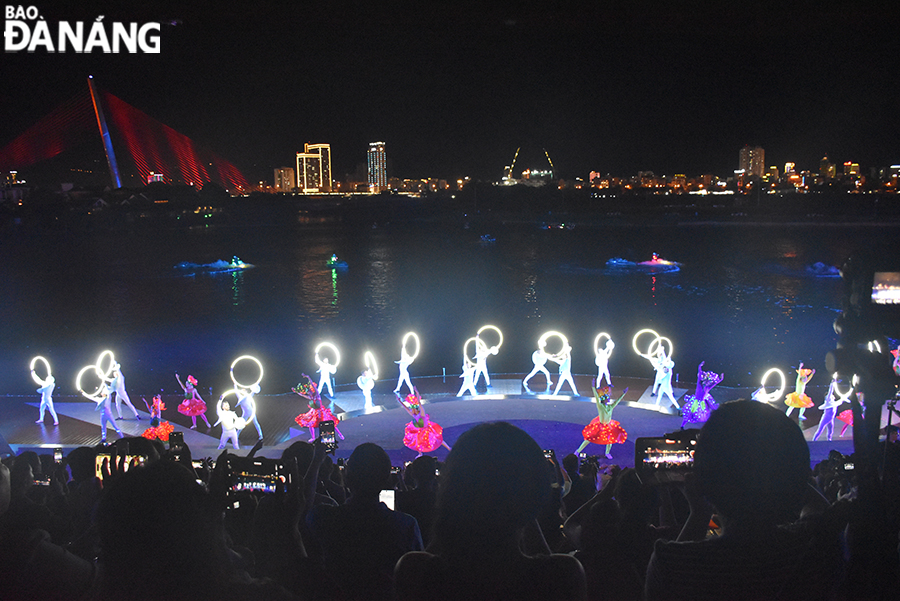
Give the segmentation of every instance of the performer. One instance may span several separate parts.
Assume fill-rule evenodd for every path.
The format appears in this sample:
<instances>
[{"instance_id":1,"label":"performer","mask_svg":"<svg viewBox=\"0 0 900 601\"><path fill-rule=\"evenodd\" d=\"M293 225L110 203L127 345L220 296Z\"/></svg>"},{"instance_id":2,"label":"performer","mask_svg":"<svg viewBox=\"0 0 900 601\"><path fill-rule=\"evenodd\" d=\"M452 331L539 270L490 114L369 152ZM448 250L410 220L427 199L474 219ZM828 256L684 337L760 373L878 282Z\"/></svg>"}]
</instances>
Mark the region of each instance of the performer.
<instances>
[{"instance_id":1,"label":"performer","mask_svg":"<svg viewBox=\"0 0 900 601\"><path fill-rule=\"evenodd\" d=\"M621 402L628 390L627 387L618 400L612 401L609 392L609 387L604 387L598 391L596 382L591 385L599 416L595 418L582 430L584 441L575 452L577 456L589 443L606 444L605 454L607 459L612 459L611 450L612 444L621 444L627 440L627 432L623 429L618 421L612 420L612 413L616 406Z\"/></svg>"},{"instance_id":2,"label":"performer","mask_svg":"<svg viewBox=\"0 0 900 601\"><path fill-rule=\"evenodd\" d=\"M854 423L854 419L852 409L846 409L837 415L837 419L845 423L840 433L842 438L849 427L853 427ZM865 405L863 395L861 392L857 392L857 397L863 417L865 414Z\"/></svg>"},{"instance_id":3,"label":"performer","mask_svg":"<svg viewBox=\"0 0 900 601\"><path fill-rule=\"evenodd\" d=\"M528 389L528 383L531 378L539 372L544 374L547 382L546 386L548 390L552 383L550 374L545 366L549 358L542 350L538 349L532 355L532 359L534 366L532 370L523 381L523 385Z\"/></svg>"},{"instance_id":4,"label":"performer","mask_svg":"<svg viewBox=\"0 0 900 601\"><path fill-rule=\"evenodd\" d=\"M310 434L310 442L316 441L316 435L315 430L322 421L333 421L335 425L335 433L342 441L344 438L338 427L339 420L332 412L329 408L324 406L316 385L307 374L301 374L308 381L305 383L298 383L296 387L292 388L293 392L307 399L309 408L307 412L296 417L295 422L300 426L309 428Z\"/></svg>"},{"instance_id":5,"label":"performer","mask_svg":"<svg viewBox=\"0 0 900 601\"><path fill-rule=\"evenodd\" d=\"M217 411L218 419L215 425L222 424L222 433L218 447L219 450L224 449L227 441L230 440L234 450L240 450L238 439L239 430L243 428L244 420L237 416L236 412L231 410L229 403L220 397L217 404Z\"/></svg>"},{"instance_id":6,"label":"performer","mask_svg":"<svg viewBox=\"0 0 900 601\"><path fill-rule=\"evenodd\" d=\"M393 392L398 393L405 382L411 392L414 390L410 380L410 375L408 369L413 362L415 358L409 355L405 347L401 348L401 359L394 362L399 365L399 377L397 385Z\"/></svg>"},{"instance_id":7,"label":"performer","mask_svg":"<svg viewBox=\"0 0 900 601\"><path fill-rule=\"evenodd\" d=\"M325 386L327 386L329 396L334 398L334 394L331 382L332 377L336 372L337 366L330 364L328 358L320 358L317 352L315 357L315 361L319 367L316 373L321 373L318 388L318 390L323 391Z\"/></svg>"},{"instance_id":8,"label":"performer","mask_svg":"<svg viewBox=\"0 0 900 601\"><path fill-rule=\"evenodd\" d=\"M785 403L788 407L786 415L790 415L794 408L800 408L799 420L805 420L805 409L813 406L814 404L810 397L805 394L805 387L815 373L815 369L805 369L801 361L797 370L797 377L795 385L795 391L786 396Z\"/></svg>"},{"instance_id":9,"label":"performer","mask_svg":"<svg viewBox=\"0 0 900 601\"><path fill-rule=\"evenodd\" d=\"M674 363L670 357L666 355L664 348L661 344L659 350L653 363L656 373L656 378L651 396L656 396L658 391L659 395L655 404L659 406L663 396L668 396L671 403L674 407L679 408L679 406L674 398L671 379L674 373Z\"/></svg>"},{"instance_id":10,"label":"performer","mask_svg":"<svg viewBox=\"0 0 900 601\"><path fill-rule=\"evenodd\" d=\"M182 383L178 374L176 372L175 377L187 397L180 403L177 409L179 413L191 417L192 421L191 429L196 429L197 425L197 415L201 416L209 429L211 426L205 414L207 407L206 403L200 396L196 388L198 381L191 374L187 378L186 383Z\"/></svg>"},{"instance_id":11,"label":"performer","mask_svg":"<svg viewBox=\"0 0 900 601\"><path fill-rule=\"evenodd\" d=\"M97 407L101 412L101 444L106 444L107 423L114 428L119 438L125 437L120 428L118 428L112 415L111 398L113 391L110 383L104 383L100 392L101 396L97 402Z\"/></svg>"},{"instance_id":12,"label":"performer","mask_svg":"<svg viewBox=\"0 0 900 601\"><path fill-rule=\"evenodd\" d=\"M836 395L837 379L835 374L830 384L823 404L818 408L824 410L817 429L812 441L816 441L821 434L827 429L827 433L828 441L832 441L834 426L834 421L836 414L836 408L845 402L849 402L849 397L852 391L848 392L846 396L840 395ZM852 423L852 411L850 418Z\"/></svg>"},{"instance_id":13,"label":"performer","mask_svg":"<svg viewBox=\"0 0 900 601\"><path fill-rule=\"evenodd\" d=\"M397 394L397 400L406 410L412 418L405 428L403 444L407 447L418 452L417 458L443 445L449 452L452 448L443 441L442 428L439 424L431 421L429 415L421 410L421 396L418 391L414 389L413 393L407 396L406 402Z\"/></svg>"},{"instance_id":14,"label":"performer","mask_svg":"<svg viewBox=\"0 0 900 601\"><path fill-rule=\"evenodd\" d=\"M141 418L131 401L125 389L125 380L119 362L113 363L113 371L112 388L116 395L116 405L117 419L122 419L121 402L124 402L133 412L136 420L140 421Z\"/></svg>"},{"instance_id":15,"label":"performer","mask_svg":"<svg viewBox=\"0 0 900 601\"><path fill-rule=\"evenodd\" d=\"M362 391L365 401L365 407L370 409L373 405L372 396L372 391L375 384L375 380L371 371L367 367L357 379L357 385Z\"/></svg>"},{"instance_id":16,"label":"performer","mask_svg":"<svg viewBox=\"0 0 900 601\"><path fill-rule=\"evenodd\" d=\"M611 355L615 347L615 344L611 338L607 340L604 348L597 348L596 351L595 364L598 368L598 374L596 382L597 386L601 385L604 376L610 388L612 387L608 364Z\"/></svg>"},{"instance_id":17,"label":"performer","mask_svg":"<svg viewBox=\"0 0 900 601\"><path fill-rule=\"evenodd\" d=\"M258 433L258 439L263 440L263 433L258 418L258 411L256 410L254 396L260 392L260 388L258 384L253 384L250 389L237 388L237 396L238 400L236 404L236 409L241 407L241 417L246 420L246 416L248 412L252 413L252 421Z\"/></svg>"},{"instance_id":18,"label":"performer","mask_svg":"<svg viewBox=\"0 0 900 601\"><path fill-rule=\"evenodd\" d=\"M150 415L150 426L142 433L142 437L152 440L152 439L157 438L162 441L168 441L170 433L174 431L174 426L167 422L160 422L162 411L166 408L162 400L160 395L154 396L152 405L149 405L142 396L142 399Z\"/></svg>"},{"instance_id":19,"label":"performer","mask_svg":"<svg viewBox=\"0 0 900 601\"><path fill-rule=\"evenodd\" d=\"M43 381L43 385L36 390L41 394L41 400L39 410L39 418L35 423L43 423L45 414L45 410L48 410L54 421L54 426L59 424L58 417L53 404L52 397L53 390L55 389L55 378L48 374L47 378Z\"/></svg>"},{"instance_id":20,"label":"performer","mask_svg":"<svg viewBox=\"0 0 900 601\"><path fill-rule=\"evenodd\" d=\"M572 349L567 343L556 357L550 359L559 364L559 375L560 377L554 392L554 396L558 394L563 384L568 382L575 396L579 396L571 372L571 353Z\"/></svg>"},{"instance_id":21,"label":"performer","mask_svg":"<svg viewBox=\"0 0 900 601\"><path fill-rule=\"evenodd\" d=\"M463 382L459 391L456 396L459 397L463 396L468 390L472 397L473 396L477 396L477 392L475 386L475 380L473 375L478 367L470 365L464 358L462 366L462 372L459 377L463 379Z\"/></svg>"},{"instance_id":22,"label":"performer","mask_svg":"<svg viewBox=\"0 0 900 601\"><path fill-rule=\"evenodd\" d=\"M717 374L711 371L705 372L701 369L706 361L699 363L696 389L693 395L689 394L685 396L682 408L683 421L681 427L684 428L686 424L705 422L709 417L712 411L718 408L716 401L708 392L723 380L723 374Z\"/></svg>"},{"instance_id":23,"label":"performer","mask_svg":"<svg viewBox=\"0 0 900 601\"><path fill-rule=\"evenodd\" d=\"M490 387L490 377L488 372L486 360L489 355L497 355L499 351L498 347L488 347L476 334L475 341L475 367L473 379L473 385L476 387L480 379L483 374L487 386Z\"/></svg>"}]
</instances>

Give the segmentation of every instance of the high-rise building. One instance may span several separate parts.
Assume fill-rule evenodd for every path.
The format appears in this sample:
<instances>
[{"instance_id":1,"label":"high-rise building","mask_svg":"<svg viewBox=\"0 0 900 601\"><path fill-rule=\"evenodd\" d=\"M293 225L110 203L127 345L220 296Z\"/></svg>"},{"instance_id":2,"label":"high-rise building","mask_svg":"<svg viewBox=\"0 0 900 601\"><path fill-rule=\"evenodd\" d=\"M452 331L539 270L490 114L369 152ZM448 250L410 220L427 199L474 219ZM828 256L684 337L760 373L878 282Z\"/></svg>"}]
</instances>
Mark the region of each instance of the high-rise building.
<instances>
[{"instance_id":1,"label":"high-rise building","mask_svg":"<svg viewBox=\"0 0 900 601\"><path fill-rule=\"evenodd\" d=\"M752 147L746 145L739 151L739 169L744 171L745 176L751 176L762 177L765 171L765 152L763 148L759 147Z\"/></svg>"},{"instance_id":2,"label":"high-rise building","mask_svg":"<svg viewBox=\"0 0 900 601\"><path fill-rule=\"evenodd\" d=\"M369 144L367 156L368 170L368 180L369 188L372 193L379 193L387 188L388 184L387 177L385 146L385 142L374 142Z\"/></svg>"},{"instance_id":3,"label":"high-rise building","mask_svg":"<svg viewBox=\"0 0 900 601\"><path fill-rule=\"evenodd\" d=\"M826 154L820 161L820 165L819 174L822 178L829 179L834 179L836 176L836 166L833 162L832 164Z\"/></svg>"},{"instance_id":4,"label":"high-rise building","mask_svg":"<svg viewBox=\"0 0 900 601\"><path fill-rule=\"evenodd\" d=\"M277 192L290 193L296 185L295 172L293 168L287 167L283 167L274 170L274 187Z\"/></svg>"},{"instance_id":5,"label":"high-rise building","mask_svg":"<svg viewBox=\"0 0 900 601\"><path fill-rule=\"evenodd\" d=\"M330 144L314 144L306 143L302 153L297 152L297 187L304 193L330 192L332 188L330 149Z\"/></svg>"}]
</instances>

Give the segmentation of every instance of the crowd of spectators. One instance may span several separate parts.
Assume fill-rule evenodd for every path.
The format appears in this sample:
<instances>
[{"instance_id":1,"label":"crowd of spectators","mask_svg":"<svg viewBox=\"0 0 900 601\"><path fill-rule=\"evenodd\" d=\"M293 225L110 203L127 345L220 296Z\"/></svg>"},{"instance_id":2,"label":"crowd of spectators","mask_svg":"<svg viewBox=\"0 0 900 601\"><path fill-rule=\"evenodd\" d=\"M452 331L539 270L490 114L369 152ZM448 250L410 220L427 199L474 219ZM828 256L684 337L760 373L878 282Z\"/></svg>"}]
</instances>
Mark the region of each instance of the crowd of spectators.
<instances>
[{"instance_id":1,"label":"crowd of spectators","mask_svg":"<svg viewBox=\"0 0 900 601\"><path fill-rule=\"evenodd\" d=\"M231 476L238 459L225 452L213 461L193 461L186 446L177 453L144 438L122 439L110 447L75 448L61 462L29 451L4 459L0 468L0 599L283 600L545 600L814 599L899 598L900 449L890 436L873 456L881 462L834 453L810 470L809 448L799 428L780 411L754 401L733 401L715 411L699 433L693 473L680 483L650 486L632 469L570 455L557 463L527 433L505 422L481 424L462 434L443 464L428 456L419 457L397 475L385 450L368 442L355 448L345 465L333 461L321 443L294 442L278 459L281 477L275 491L233 490ZM395 490L395 509L381 501L383 490ZM110 453L97 476L97 452Z\"/></svg>"}]
</instances>

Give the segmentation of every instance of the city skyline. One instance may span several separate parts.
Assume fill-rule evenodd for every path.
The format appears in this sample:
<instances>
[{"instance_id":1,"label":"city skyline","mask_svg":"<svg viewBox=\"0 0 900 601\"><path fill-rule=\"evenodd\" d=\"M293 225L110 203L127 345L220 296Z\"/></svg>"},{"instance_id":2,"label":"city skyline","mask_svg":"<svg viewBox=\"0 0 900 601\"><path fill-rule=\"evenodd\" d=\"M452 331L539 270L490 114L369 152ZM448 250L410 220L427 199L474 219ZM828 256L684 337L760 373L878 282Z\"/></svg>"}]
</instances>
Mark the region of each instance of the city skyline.
<instances>
[{"instance_id":1,"label":"city skyline","mask_svg":"<svg viewBox=\"0 0 900 601\"><path fill-rule=\"evenodd\" d=\"M161 21L159 54L6 53L1 68L7 87L0 95L0 105L10 118L0 128L0 146L69 98L91 73L101 86L161 122L215 150L244 171L250 181L268 180L298 152L297 138L329 142L334 180L355 172L369 141L382 139L389 147L393 175L498 180L518 147L532 150L536 158L520 157L523 167L533 168L546 150L561 178L586 177L591 170L622 175L646 170L662 174L728 174L735 170L735 148L764 147L768 167L794 161L799 169L813 169L824 154L840 165L848 160L864 167L884 167L900 162L898 127L893 108L899 85L890 74L900 44L895 33L898 15L875 6L828 7L787 3L772 11L759 7L660 6L646 1L615 7L577 1L539 7L389 3L379 7L337 1L325 6L285 8L265 1L251 5L226 1L214 9L165 2L123 7L106 2L39 7L46 20Z\"/></svg>"}]
</instances>

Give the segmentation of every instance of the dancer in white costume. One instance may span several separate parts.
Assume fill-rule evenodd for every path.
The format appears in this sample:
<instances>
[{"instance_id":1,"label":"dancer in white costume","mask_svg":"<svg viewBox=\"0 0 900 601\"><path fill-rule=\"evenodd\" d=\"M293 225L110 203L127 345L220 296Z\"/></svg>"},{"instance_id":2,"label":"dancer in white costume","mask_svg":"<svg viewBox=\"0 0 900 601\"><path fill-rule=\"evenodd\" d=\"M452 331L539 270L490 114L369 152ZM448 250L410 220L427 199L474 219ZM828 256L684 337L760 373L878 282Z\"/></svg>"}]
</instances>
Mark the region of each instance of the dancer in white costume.
<instances>
[{"instance_id":1,"label":"dancer in white costume","mask_svg":"<svg viewBox=\"0 0 900 601\"><path fill-rule=\"evenodd\" d=\"M258 439L263 440L263 433L258 420L254 395L259 393L261 389L258 384L253 384L250 389L237 389L237 396L238 400L236 404L236 409L241 408L242 412L241 416L246 423L253 423L258 433ZM251 416L249 419L245 416L251 412Z\"/></svg>"},{"instance_id":2,"label":"dancer in white costume","mask_svg":"<svg viewBox=\"0 0 900 601\"><path fill-rule=\"evenodd\" d=\"M459 397L463 396L467 392L472 396L477 396L477 392L475 386L474 374L477 368L471 365L470 362L464 359L462 366L462 372L460 376L463 380L460 390L456 396Z\"/></svg>"},{"instance_id":3,"label":"dancer in white costume","mask_svg":"<svg viewBox=\"0 0 900 601\"><path fill-rule=\"evenodd\" d=\"M321 359L316 355L316 362L319 367L320 368L316 371L321 374L318 386L320 391L324 391L324 387L327 387L329 396L333 397L334 395L332 385L331 383L332 377L336 372L336 366L331 364L327 358Z\"/></svg>"},{"instance_id":4,"label":"dancer in white costume","mask_svg":"<svg viewBox=\"0 0 900 601\"><path fill-rule=\"evenodd\" d=\"M558 355L550 358L559 365L559 374L560 378L554 391L554 396L558 394L563 384L568 382L574 395L579 396L571 372L571 354L572 348L566 343Z\"/></svg>"},{"instance_id":5,"label":"dancer in white costume","mask_svg":"<svg viewBox=\"0 0 900 601\"><path fill-rule=\"evenodd\" d=\"M99 399L96 398L92 400L98 401L98 407L101 412L101 444L106 444L107 424L113 427L120 439L124 436L123 432L117 426L112 414L111 399L111 395L113 390L110 384L104 384Z\"/></svg>"},{"instance_id":6,"label":"dancer in white costume","mask_svg":"<svg viewBox=\"0 0 900 601\"><path fill-rule=\"evenodd\" d=\"M373 405L372 396L372 391L375 384L375 380L370 370L366 368L357 379L356 384L362 391L365 401L365 407L370 409Z\"/></svg>"},{"instance_id":7,"label":"dancer in white costume","mask_svg":"<svg viewBox=\"0 0 900 601\"><path fill-rule=\"evenodd\" d=\"M240 429L242 429L244 420L237 416L236 412L230 410L230 405L220 397L217 406L218 420L215 425L222 424L222 432L218 449L221 450L225 448L226 442L230 440L234 450L239 450L238 434Z\"/></svg>"},{"instance_id":8,"label":"dancer in white costume","mask_svg":"<svg viewBox=\"0 0 900 601\"><path fill-rule=\"evenodd\" d=\"M818 407L824 411L812 441L817 441L820 435L827 430L828 441L832 441L834 426L834 420L837 414L837 408L842 404L846 402L850 402L850 397L853 391L852 386L846 394L841 394L837 389L838 380L835 373L831 382L823 404Z\"/></svg>"},{"instance_id":9,"label":"dancer in white costume","mask_svg":"<svg viewBox=\"0 0 900 601\"><path fill-rule=\"evenodd\" d=\"M664 348L660 344L660 349L653 363L656 373L656 377L653 391L650 396L654 396L658 395L655 405L659 406L663 396L668 396L671 403L674 407L679 408L673 394L672 383L672 378L674 371L674 362L665 353Z\"/></svg>"},{"instance_id":10,"label":"dancer in white costume","mask_svg":"<svg viewBox=\"0 0 900 601\"><path fill-rule=\"evenodd\" d=\"M115 393L116 397L116 407L117 419L122 419L121 404L123 401L133 412L136 420L140 420L141 418L131 401L125 389L125 380L119 362L114 362L113 369L111 387Z\"/></svg>"},{"instance_id":11,"label":"dancer in white costume","mask_svg":"<svg viewBox=\"0 0 900 601\"><path fill-rule=\"evenodd\" d=\"M39 409L39 419L34 423L42 423L45 415L45 411L49 411L54 421L54 425L58 425L59 421L53 405L52 394L55 387L55 379L52 375L49 363L43 356L37 356L31 360L30 370L33 379L40 387L36 390L41 396L41 401ZM37 374L35 367L38 362L43 362L46 367L47 376L42 380Z\"/></svg>"},{"instance_id":12,"label":"dancer in white costume","mask_svg":"<svg viewBox=\"0 0 900 601\"><path fill-rule=\"evenodd\" d=\"M530 379L539 372L544 374L547 382L546 386L548 390L552 383L550 374L545 366L549 358L549 356L541 350L536 350L532 355L532 359L534 366L531 372L523 379L523 385L527 388Z\"/></svg>"},{"instance_id":13,"label":"dancer in white costume","mask_svg":"<svg viewBox=\"0 0 900 601\"><path fill-rule=\"evenodd\" d=\"M604 377L605 377L608 385L612 387L608 364L611 355L616 345L610 337L607 341L603 349L598 347L594 350L596 351L595 364L598 368L598 374L596 384L599 388Z\"/></svg>"},{"instance_id":14,"label":"dancer in white costume","mask_svg":"<svg viewBox=\"0 0 900 601\"><path fill-rule=\"evenodd\" d=\"M397 385L393 392L398 393L404 383L409 387L410 394L414 393L414 389L410 379L410 375L408 369L418 355L420 350L420 342L418 336L413 332L407 332L402 339L401 348L401 359L395 362L399 367L399 376ZM416 348L415 353L409 354L406 347L409 337L415 338Z\"/></svg>"},{"instance_id":15,"label":"dancer in white costume","mask_svg":"<svg viewBox=\"0 0 900 601\"><path fill-rule=\"evenodd\" d=\"M487 367L487 357L491 355L497 355L499 350L497 346L489 348L477 335L476 337L475 366L473 380L473 386L477 386L482 375L484 375L486 386L490 386L490 378Z\"/></svg>"}]
</instances>

